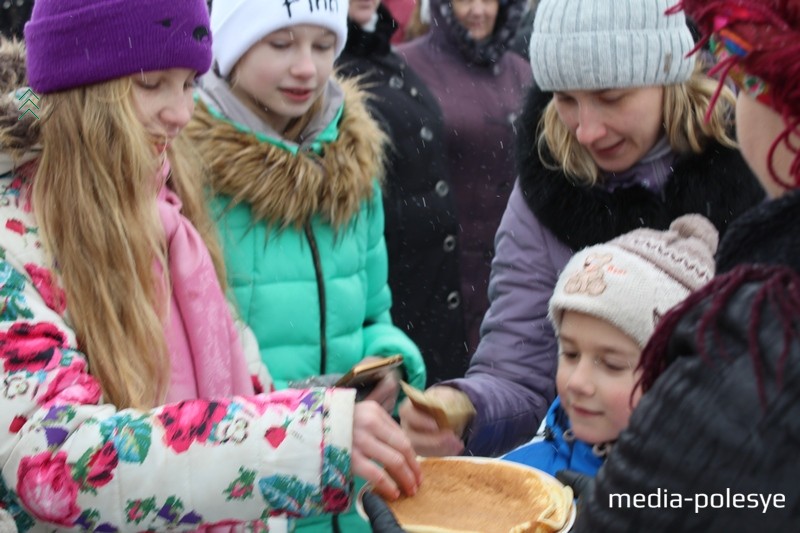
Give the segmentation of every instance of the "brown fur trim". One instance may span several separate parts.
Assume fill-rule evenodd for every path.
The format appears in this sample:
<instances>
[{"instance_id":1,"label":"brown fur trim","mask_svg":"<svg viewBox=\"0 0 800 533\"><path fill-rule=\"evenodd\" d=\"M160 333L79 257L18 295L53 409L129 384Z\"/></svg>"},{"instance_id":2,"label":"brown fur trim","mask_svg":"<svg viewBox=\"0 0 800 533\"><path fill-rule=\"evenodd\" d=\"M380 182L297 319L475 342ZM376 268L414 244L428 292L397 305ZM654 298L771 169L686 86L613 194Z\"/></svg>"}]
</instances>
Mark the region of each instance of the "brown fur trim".
<instances>
[{"instance_id":1,"label":"brown fur trim","mask_svg":"<svg viewBox=\"0 0 800 533\"><path fill-rule=\"evenodd\" d=\"M27 84L25 59L26 57L24 43L19 41L2 38L0 42L0 151L8 152L13 158L18 159L38 142L41 122L29 113L21 121L19 108L20 104L16 99L14 92ZM36 112L41 117L42 113Z\"/></svg>"},{"instance_id":2,"label":"brown fur trim","mask_svg":"<svg viewBox=\"0 0 800 533\"><path fill-rule=\"evenodd\" d=\"M344 112L340 122L338 140L324 146L323 158L303 150L295 155L268 142L260 141L252 134L242 132L230 124L214 118L201 101L186 131L211 171L214 192L232 197L232 206L242 202L250 203L254 221L265 221L278 227L301 226L318 213L337 230L345 225L360 211L362 201L372 197L374 180L382 177L385 136L368 112L365 103L366 95L353 81L337 80L344 90Z\"/></svg>"}]
</instances>

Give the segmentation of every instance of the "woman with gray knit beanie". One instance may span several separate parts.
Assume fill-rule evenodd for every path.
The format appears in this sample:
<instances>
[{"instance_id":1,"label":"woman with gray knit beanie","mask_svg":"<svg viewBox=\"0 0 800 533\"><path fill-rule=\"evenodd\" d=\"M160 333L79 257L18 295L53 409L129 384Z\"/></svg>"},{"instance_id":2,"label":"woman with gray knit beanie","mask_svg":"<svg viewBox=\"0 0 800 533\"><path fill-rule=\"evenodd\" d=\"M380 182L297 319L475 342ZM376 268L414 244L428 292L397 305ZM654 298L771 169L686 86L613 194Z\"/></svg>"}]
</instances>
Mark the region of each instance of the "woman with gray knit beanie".
<instances>
[{"instance_id":1,"label":"woman with gray knit beanie","mask_svg":"<svg viewBox=\"0 0 800 533\"><path fill-rule=\"evenodd\" d=\"M646 392L593 486L583 494L574 532L603 533L701 531L705 533L795 531L800 523L800 463L796 460L800 430L800 188L800 16L800 0L683 0L682 7L696 20L721 68L740 88L736 106L737 130L743 153L766 190L770 199L739 218L721 241L716 259L717 277L664 318L642 356L642 387ZM626 503L639 494L659 505L633 506Z\"/></svg>"},{"instance_id":2,"label":"woman with gray knit beanie","mask_svg":"<svg viewBox=\"0 0 800 533\"><path fill-rule=\"evenodd\" d=\"M471 401L477 413L465 427L441 430L432 419L405 402L400 409L401 421L417 452L424 455L471 454L496 456L532 438L555 394L556 339L547 318L547 304L561 270L576 250L606 241L639 227L666 229L672 220L687 213L699 213L709 218L722 235L730 221L763 199L764 192L740 155L730 134L733 93L722 87L716 108L708 108L718 86L687 53L695 46L683 15L666 16L671 0L542 0L536 13L530 51L535 82L518 125L518 178L495 239L496 250L489 286L490 307L481 326L482 337L465 378L444 383L428 390L444 401Z\"/></svg>"}]
</instances>

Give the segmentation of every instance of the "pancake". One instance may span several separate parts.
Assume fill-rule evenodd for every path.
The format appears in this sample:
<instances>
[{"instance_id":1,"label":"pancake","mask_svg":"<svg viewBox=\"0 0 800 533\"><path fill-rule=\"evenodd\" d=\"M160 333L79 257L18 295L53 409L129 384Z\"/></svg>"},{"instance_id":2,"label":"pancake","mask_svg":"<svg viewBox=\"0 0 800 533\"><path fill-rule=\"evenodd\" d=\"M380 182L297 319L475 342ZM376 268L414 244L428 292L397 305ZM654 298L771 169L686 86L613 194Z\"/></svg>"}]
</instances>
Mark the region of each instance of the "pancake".
<instances>
[{"instance_id":1,"label":"pancake","mask_svg":"<svg viewBox=\"0 0 800 533\"><path fill-rule=\"evenodd\" d=\"M496 460L478 461L452 458L448 459L429 458L420 461L423 473L423 481L415 497L403 497L387 504L405 530L411 533L551 533L563 528L569 517L572 504L572 490L547 477L538 475L535 470Z\"/></svg>"},{"instance_id":2,"label":"pancake","mask_svg":"<svg viewBox=\"0 0 800 533\"><path fill-rule=\"evenodd\" d=\"M415 408L433 417L439 427L443 429L450 429L459 433L466 426L476 413L475 408L466 396L445 403L434 394L417 389L401 380L401 388Z\"/></svg>"}]
</instances>

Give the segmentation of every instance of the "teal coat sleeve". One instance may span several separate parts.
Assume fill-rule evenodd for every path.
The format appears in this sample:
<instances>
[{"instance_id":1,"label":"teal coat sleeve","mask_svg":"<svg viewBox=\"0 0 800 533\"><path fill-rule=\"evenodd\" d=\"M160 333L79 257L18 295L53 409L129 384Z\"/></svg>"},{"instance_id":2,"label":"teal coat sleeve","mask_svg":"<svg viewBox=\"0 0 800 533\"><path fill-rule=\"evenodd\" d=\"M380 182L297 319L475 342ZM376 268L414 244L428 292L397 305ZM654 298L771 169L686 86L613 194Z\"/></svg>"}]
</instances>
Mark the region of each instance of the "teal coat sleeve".
<instances>
[{"instance_id":1,"label":"teal coat sleeve","mask_svg":"<svg viewBox=\"0 0 800 533\"><path fill-rule=\"evenodd\" d=\"M426 372L423 358L416 344L401 330L393 325L390 314L391 302L391 293L388 283L388 259L384 236L384 215L380 188L377 184L368 210L369 222L366 271L367 275L367 312L363 330L364 340L364 356L402 354L404 358L404 368L406 375L406 381L417 388L424 389L426 381Z\"/></svg>"}]
</instances>

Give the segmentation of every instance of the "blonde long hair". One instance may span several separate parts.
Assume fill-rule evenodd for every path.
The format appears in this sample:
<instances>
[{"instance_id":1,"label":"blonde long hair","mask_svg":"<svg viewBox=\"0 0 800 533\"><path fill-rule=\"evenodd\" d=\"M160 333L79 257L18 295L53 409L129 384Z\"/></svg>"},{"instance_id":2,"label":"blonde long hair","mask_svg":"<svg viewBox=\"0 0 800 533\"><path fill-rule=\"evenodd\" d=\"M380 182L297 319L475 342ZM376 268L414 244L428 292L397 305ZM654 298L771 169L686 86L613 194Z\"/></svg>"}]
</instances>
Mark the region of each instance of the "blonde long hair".
<instances>
[{"instance_id":1,"label":"blonde long hair","mask_svg":"<svg viewBox=\"0 0 800 533\"><path fill-rule=\"evenodd\" d=\"M77 334L79 345L88 358L90 372L101 386L106 400L118 407L152 408L163 402L169 382L170 364L164 331L168 313L169 284L165 238L155 200L159 184L155 178L159 165L148 137L135 115L130 77L46 95L47 110L41 126L42 153L33 182L32 200L46 250L52 255L66 292L69 318ZM220 281L224 284L224 269L213 226L207 212L203 184L195 158L189 158L186 141L178 137L167 153L172 166L171 186L182 199L184 215L195 224L209 247ZM153 267L161 264L164 277L158 280Z\"/></svg>"},{"instance_id":2,"label":"blonde long hair","mask_svg":"<svg viewBox=\"0 0 800 533\"><path fill-rule=\"evenodd\" d=\"M719 83L702 72L700 62L689 80L685 83L665 86L662 111L664 123L664 132L673 151L679 154L701 153L712 140L734 149L737 144L729 134L731 129L735 97L731 90L725 86L720 94L718 104L712 108L711 101ZM555 107L555 101L550 101L538 125L537 140L540 158L548 168L565 172L575 182L591 186L598 182L600 171L588 150L581 145L559 117Z\"/></svg>"}]
</instances>

